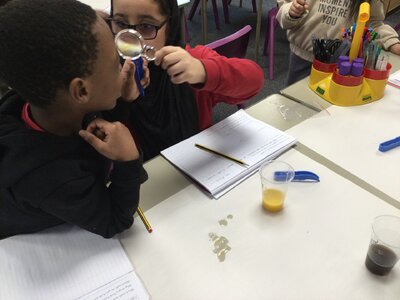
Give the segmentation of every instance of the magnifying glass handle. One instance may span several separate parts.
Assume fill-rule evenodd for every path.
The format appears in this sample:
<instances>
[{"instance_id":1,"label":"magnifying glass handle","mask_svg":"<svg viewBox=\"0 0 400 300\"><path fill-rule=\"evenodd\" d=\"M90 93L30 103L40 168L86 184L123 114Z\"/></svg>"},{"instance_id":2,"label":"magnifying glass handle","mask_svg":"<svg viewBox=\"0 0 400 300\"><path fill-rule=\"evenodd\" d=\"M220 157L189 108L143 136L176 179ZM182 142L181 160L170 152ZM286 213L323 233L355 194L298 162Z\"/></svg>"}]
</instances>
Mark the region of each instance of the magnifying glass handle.
<instances>
[{"instance_id":1,"label":"magnifying glass handle","mask_svg":"<svg viewBox=\"0 0 400 300\"><path fill-rule=\"evenodd\" d=\"M135 80L140 92L140 94L143 98L144 94L144 89L140 82L143 76L143 61L142 57L137 58L139 59L132 60L135 64Z\"/></svg>"}]
</instances>

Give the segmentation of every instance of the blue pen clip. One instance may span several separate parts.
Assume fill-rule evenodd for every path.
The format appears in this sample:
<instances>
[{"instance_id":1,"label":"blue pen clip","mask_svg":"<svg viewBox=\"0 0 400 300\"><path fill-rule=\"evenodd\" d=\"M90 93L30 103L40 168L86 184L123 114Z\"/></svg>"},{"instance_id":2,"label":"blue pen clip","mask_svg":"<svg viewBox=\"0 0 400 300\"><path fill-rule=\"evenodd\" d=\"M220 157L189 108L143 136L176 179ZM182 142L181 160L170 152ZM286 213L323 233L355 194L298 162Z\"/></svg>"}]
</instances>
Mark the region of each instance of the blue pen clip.
<instances>
[{"instance_id":1,"label":"blue pen clip","mask_svg":"<svg viewBox=\"0 0 400 300\"><path fill-rule=\"evenodd\" d=\"M140 92L140 94L143 98L144 94L144 89L140 82L143 76L143 60L141 56L140 57L134 60L131 60L134 62L135 66L135 80Z\"/></svg>"},{"instance_id":2,"label":"blue pen clip","mask_svg":"<svg viewBox=\"0 0 400 300\"><path fill-rule=\"evenodd\" d=\"M295 171L294 174L294 178L293 176L292 182L319 182L320 180L318 175L312 172L308 171ZM274 180L279 181L286 181L288 176L289 172L285 171L276 171L274 174Z\"/></svg>"},{"instance_id":3,"label":"blue pen clip","mask_svg":"<svg viewBox=\"0 0 400 300\"><path fill-rule=\"evenodd\" d=\"M388 151L392 149L400 146L400 136L395 138L391 140L389 140L384 142L379 145L379 150L380 152L384 152Z\"/></svg>"}]
</instances>

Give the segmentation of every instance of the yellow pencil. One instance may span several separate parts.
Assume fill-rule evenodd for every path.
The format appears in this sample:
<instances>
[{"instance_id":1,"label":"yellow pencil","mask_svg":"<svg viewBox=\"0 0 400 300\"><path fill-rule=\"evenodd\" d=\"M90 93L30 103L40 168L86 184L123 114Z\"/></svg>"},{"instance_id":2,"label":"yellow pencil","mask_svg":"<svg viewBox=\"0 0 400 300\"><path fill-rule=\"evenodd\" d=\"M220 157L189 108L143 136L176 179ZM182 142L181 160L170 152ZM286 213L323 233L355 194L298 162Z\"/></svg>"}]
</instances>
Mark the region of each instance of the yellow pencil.
<instances>
[{"instance_id":1,"label":"yellow pencil","mask_svg":"<svg viewBox=\"0 0 400 300\"><path fill-rule=\"evenodd\" d=\"M241 160L231 156L217 151L200 144L195 143L197 144L194 145L198 148L203 150L220 156L230 160L243 166L248 166L248 164Z\"/></svg>"},{"instance_id":2,"label":"yellow pencil","mask_svg":"<svg viewBox=\"0 0 400 300\"><path fill-rule=\"evenodd\" d=\"M139 216L144 224L148 232L151 233L153 230L151 226L145 216L143 212L139 206L137 209L137 212Z\"/></svg>"}]
</instances>

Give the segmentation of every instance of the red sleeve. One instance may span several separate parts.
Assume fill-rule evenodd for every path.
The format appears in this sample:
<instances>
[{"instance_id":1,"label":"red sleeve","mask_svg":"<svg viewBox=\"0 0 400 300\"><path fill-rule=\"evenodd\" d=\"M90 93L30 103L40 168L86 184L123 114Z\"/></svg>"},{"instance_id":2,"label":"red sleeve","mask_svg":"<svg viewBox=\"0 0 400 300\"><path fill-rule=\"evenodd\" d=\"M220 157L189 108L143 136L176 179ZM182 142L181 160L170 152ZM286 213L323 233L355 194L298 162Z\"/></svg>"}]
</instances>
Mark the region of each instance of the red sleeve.
<instances>
[{"instance_id":1,"label":"red sleeve","mask_svg":"<svg viewBox=\"0 0 400 300\"><path fill-rule=\"evenodd\" d=\"M257 94L263 86L264 82L264 74L260 66L251 60L235 58L228 58L220 55L210 48L203 46L197 46L194 48L186 47L186 50L194 57L200 60L203 64L206 70L206 81L204 85L194 85L193 87L201 91L209 92L214 104L221 102L233 104L237 104L249 99Z\"/></svg>"},{"instance_id":2,"label":"red sleeve","mask_svg":"<svg viewBox=\"0 0 400 300\"><path fill-rule=\"evenodd\" d=\"M192 56L200 60L204 66L206 71L206 82L201 85L193 85L199 111L200 129L203 129L211 125L211 121L212 109L217 103L222 102L230 104L237 104L242 103L256 95L262 89L264 82L264 74L261 68L254 62L248 59L228 58L220 55L210 48L203 46L196 46L194 49L187 46L186 49Z\"/></svg>"}]
</instances>

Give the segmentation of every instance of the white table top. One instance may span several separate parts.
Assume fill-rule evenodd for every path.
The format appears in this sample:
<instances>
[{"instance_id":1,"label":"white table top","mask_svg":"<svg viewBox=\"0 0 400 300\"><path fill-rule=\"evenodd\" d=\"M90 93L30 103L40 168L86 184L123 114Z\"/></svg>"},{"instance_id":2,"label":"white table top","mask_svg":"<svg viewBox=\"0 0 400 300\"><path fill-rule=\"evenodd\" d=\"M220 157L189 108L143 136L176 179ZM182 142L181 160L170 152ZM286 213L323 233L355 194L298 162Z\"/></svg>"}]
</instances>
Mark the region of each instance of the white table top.
<instances>
[{"instance_id":1,"label":"white table top","mask_svg":"<svg viewBox=\"0 0 400 300\"><path fill-rule=\"evenodd\" d=\"M396 266L387 277L379 277L372 274L363 266L369 242L371 221L376 215L385 214L400 215L400 211L295 150L291 150L279 158L292 164L295 169L311 170L320 175L321 183L293 183L289 188L285 208L280 214L265 213L261 207L261 184L257 173L218 200L211 200L192 184L148 211L146 215L155 230L150 235L137 220L132 228L121 235L120 239L135 268L154 300L161 299L397 299L400 294L400 265ZM210 233L225 237L231 250L227 252L225 260L221 262L213 251L214 246L209 237ZM219 224L222 219L226 226Z\"/></svg>"},{"instance_id":2,"label":"white table top","mask_svg":"<svg viewBox=\"0 0 400 300\"><path fill-rule=\"evenodd\" d=\"M400 156L400 147L385 153L378 152L378 145L383 142L394 138L400 135L400 90L393 87L387 86L384 98L368 105L345 107L331 106L326 110L331 114L318 115L290 129L288 133L296 137L299 142L314 151L380 190L394 199L400 203L400 191L398 187L400 180L399 164Z\"/></svg>"}]
</instances>

